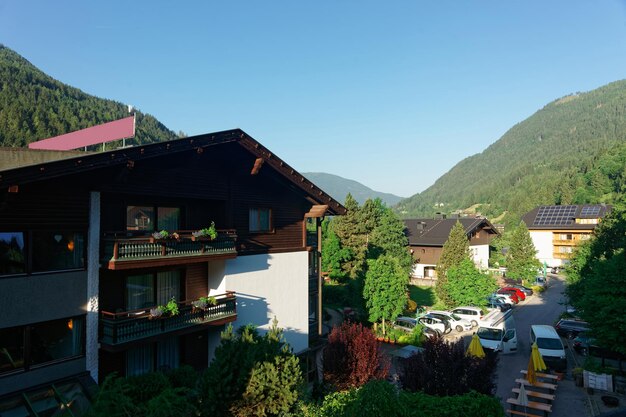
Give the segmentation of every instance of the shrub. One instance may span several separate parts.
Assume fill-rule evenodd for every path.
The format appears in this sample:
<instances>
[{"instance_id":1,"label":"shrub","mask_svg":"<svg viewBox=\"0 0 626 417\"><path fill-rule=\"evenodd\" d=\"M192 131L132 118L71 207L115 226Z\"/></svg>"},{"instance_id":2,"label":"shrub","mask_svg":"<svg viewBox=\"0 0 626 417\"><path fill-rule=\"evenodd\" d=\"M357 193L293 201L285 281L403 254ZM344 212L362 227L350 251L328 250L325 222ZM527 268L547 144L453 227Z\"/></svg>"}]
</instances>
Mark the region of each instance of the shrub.
<instances>
[{"instance_id":1,"label":"shrub","mask_svg":"<svg viewBox=\"0 0 626 417\"><path fill-rule=\"evenodd\" d=\"M532 289L534 293L540 293L546 290L545 289L543 286L534 285L530 287Z\"/></svg>"},{"instance_id":2,"label":"shrub","mask_svg":"<svg viewBox=\"0 0 626 417\"><path fill-rule=\"evenodd\" d=\"M442 396L463 394L473 390L490 395L496 390L494 381L498 355L490 354L481 359L465 355L465 349L462 339L454 343L448 343L439 338L432 338L425 341L423 345L424 351L409 357L404 363L400 373L400 380L404 388L409 391L416 391L420 390L430 395Z\"/></svg>"},{"instance_id":3,"label":"shrub","mask_svg":"<svg viewBox=\"0 0 626 417\"><path fill-rule=\"evenodd\" d=\"M341 326L333 328L328 337L328 344L324 352L324 380L330 383L339 389L345 389L360 386L373 379L385 379L389 369L389 361L379 349L379 343L376 339L372 330L357 323L344 322Z\"/></svg>"},{"instance_id":4,"label":"shrub","mask_svg":"<svg viewBox=\"0 0 626 417\"><path fill-rule=\"evenodd\" d=\"M407 303L406 311L411 315L416 312L417 308L417 303L411 299L409 299Z\"/></svg>"}]
</instances>

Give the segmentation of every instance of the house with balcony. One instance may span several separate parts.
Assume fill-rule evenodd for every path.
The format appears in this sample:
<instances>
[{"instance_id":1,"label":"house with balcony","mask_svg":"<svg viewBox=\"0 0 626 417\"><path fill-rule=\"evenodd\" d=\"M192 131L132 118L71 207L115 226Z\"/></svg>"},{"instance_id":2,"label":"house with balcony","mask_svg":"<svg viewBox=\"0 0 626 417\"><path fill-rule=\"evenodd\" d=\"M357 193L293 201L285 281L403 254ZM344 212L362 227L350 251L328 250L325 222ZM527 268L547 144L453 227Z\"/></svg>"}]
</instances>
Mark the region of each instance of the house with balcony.
<instances>
[{"instance_id":1,"label":"house with balcony","mask_svg":"<svg viewBox=\"0 0 626 417\"><path fill-rule=\"evenodd\" d=\"M527 227L536 250L538 260L549 267L560 267L567 264L576 245L590 238L603 217L610 212L612 206L601 204L593 205L565 205L539 206L524 215L522 219Z\"/></svg>"},{"instance_id":2,"label":"house with balcony","mask_svg":"<svg viewBox=\"0 0 626 417\"><path fill-rule=\"evenodd\" d=\"M457 221L461 223L465 230L469 243L471 257L475 265L480 269L488 269L489 259L489 247L491 240L500 234L487 218L479 217L446 218L442 214L436 218L410 219L404 220L406 234L408 239L411 252L415 260L414 270L412 276L418 279L436 279L436 266L439 261L443 247L448 238L453 227Z\"/></svg>"},{"instance_id":3,"label":"house with balcony","mask_svg":"<svg viewBox=\"0 0 626 417\"><path fill-rule=\"evenodd\" d=\"M343 215L345 208L246 133L238 129L98 153L68 154L57 153L46 160L38 150L33 158L22 156L19 162L0 168L0 398L16 398L15 407L36 408L36 401L60 402L64 391L84 389L84 380L100 381L108 374L132 375L189 364L197 369L207 368L225 325L239 326L253 323L263 333L276 317L295 353L312 365L321 343L320 222L325 215ZM209 237L199 232L215 223L216 235Z\"/></svg>"}]
</instances>

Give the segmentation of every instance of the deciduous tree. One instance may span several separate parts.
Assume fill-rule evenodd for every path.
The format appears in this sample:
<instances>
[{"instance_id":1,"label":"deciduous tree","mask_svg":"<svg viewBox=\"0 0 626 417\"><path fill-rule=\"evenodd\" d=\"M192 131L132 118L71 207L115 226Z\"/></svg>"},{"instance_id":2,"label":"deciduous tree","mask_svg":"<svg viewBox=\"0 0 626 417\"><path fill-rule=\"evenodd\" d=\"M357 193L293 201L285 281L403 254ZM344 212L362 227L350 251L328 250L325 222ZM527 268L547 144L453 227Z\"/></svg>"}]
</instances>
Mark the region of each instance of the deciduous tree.
<instances>
[{"instance_id":1,"label":"deciduous tree","mask_svg":"<svg viewBox=\"0 0 626 417\"><path fill-rule=\"evenodd\" d=\"M486 296L497 290L498 286L494 278L487 274L481 273L475 266L471 260L468 258L461 261L458 266L454 266L448 269L446 289L447 293L454 305L468 305L483 306L487 304Z\"/></svg>"}]
</instances>

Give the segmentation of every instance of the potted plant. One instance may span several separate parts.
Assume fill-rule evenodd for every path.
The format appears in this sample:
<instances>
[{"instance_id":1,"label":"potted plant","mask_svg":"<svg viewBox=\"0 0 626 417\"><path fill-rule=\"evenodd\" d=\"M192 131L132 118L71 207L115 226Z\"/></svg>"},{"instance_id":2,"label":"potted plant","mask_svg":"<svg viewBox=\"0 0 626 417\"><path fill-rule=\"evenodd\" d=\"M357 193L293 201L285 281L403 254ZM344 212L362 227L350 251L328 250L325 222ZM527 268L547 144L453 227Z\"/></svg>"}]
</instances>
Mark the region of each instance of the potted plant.
<instances>
[{"instance_id":1,"label":"potted plant","mask_svg":"<svg viewBox=\"0 0 626 417\"><path fill-rule=\"evenodd\" d=\"M203 240L213 240L217 238L217 231L215 227L215 223L212 221L209 227L201 229L192 233L192 241Z\"/></svg>"},{"instance_id":2,"label":"potted plant","mask_svg":"<svg viewBox=\"0 0 626 417\"><path fill-rule=\"evenodd\" d=\"M153 233L152 234L150 238L150 243L154 243L158 241L164 241L170 239L180 240L179 239L180 237L178 233L175 232L171 233L165 230L161 230Z\"/></svg>"},{"instance_id":3,"label":"potted plant","mask_svg":"<svg viewBox=\"0 0 626 417\"><path fill-rule=\"evenodd\" d=\"M162 306L158 306L154 308L151 308L150 311L150 319L153 319L161 317L163 314L163 310Z\"/></svg>"},{"instance_id":4,"label":"potted plant","mask_svg":"<svg viewBox=\"0 0 626 417\"><path fill-rule=\"evenodd\" d=\"M192 305L194 309L198 309L205 310L210 306L218 304L217 303L217 299L213 296L209 296L207 297L201 297L197 300L192 302Z\"/></svg>"}]
</instances>

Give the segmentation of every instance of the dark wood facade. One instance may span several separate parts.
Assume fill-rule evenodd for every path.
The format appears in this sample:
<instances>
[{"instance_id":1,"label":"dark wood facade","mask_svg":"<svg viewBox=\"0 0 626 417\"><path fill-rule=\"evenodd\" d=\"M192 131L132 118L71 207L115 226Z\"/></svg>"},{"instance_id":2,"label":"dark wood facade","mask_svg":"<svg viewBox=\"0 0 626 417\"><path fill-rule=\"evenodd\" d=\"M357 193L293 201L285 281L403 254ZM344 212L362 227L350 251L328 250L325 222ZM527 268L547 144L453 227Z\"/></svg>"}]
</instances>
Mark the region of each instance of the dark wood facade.
<instances>
[{"instance_id":1,"label":"dark wood facade","mask_svg":"<svg viewBox=\"0 0 626 417\"><path fill-rule=\"evenodd\" d=\"M141 233L126 230L127 206L175 207L180 209L180 230L193 231L207 227L213 221L218 229L229 230L236 239L234 256L263 253L318 250L306 242L305 219L313 207L326 207L314 217L326 214L342 214L345 209L257 142L240 130L226 132L114 151L0 171L0 232L65 231L76 231L84 234L86 247L90 213L90 193L98 191L100 199L100 244L100 266L87 265L87 253L95 248L86 248L82 278L87 280L87 268L99 267L99 313L123 314L126 309L126 280L128 276L176 269L180 271L180 300L195 300L208 294L208 258L192 257L174 265L162 260L144 262L122 270L113 270L107 262L107 236L134 237ZM162 338L176 336L182 362L198 368L206 367L208 358L207 329L211 325L217 332L222 325L237 318L230 312L217 320L164 333ZM99 352L100 379L113 371L124 373L127 349L158 342L161 335L151 336L120 345L109 344ZM249 223L250 209L271 209L271 228L263 232L251 232ZM320 310L319 271L315 270L309 277L310 294L318 298ZM84 284L76 306L84 315L87 298ZM4 288L0 278L0 301L11 293L10 288ZM45 305L51 318L58 316L53 305ZM60 292L54 296L60 301L68 297ZM37 299L38 287L32 286L33 299ZM313 323L312 329L319 328L319 323ZM28 239L25 248L30 251ZM38 279L47 280L42 274Z\"/></svg>"}]
</instances>

